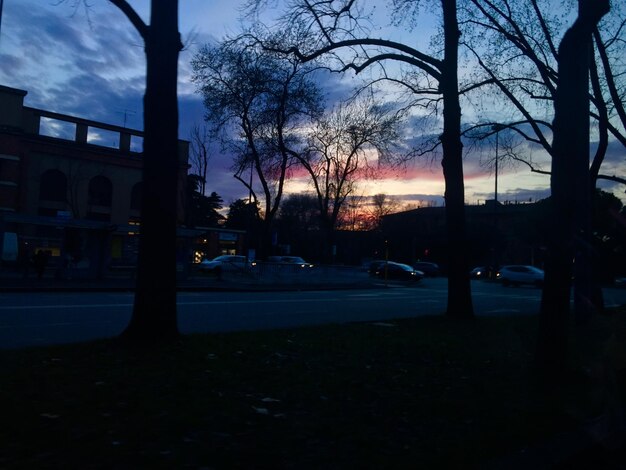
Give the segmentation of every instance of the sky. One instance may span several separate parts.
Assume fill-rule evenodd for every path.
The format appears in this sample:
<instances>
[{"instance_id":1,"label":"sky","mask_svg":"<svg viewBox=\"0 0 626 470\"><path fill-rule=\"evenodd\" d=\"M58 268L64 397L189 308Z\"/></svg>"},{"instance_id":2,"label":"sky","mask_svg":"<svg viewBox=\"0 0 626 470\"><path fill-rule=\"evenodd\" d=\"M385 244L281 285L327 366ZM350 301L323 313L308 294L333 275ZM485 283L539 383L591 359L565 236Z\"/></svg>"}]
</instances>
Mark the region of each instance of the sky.
<instances>
[{"instance_id":1,"label":"sky","mask_svg":"<svg viewBox=\"0 0 626 470\"><path fill-rule=\"evenodd\" d=\"M26 90L25 105L135 129L142 129L142 102L145 80L145 62L141 38L121 12L106 0L89 0L90 10L72 8L75 0L4 0L0 37L0 84ZM191 128L204 122L202 100L190 78L191 73L190 60L201 45L238 32L240 0L180 0L180 29L185 47L180 56L179 69L179 107L180 115L179 138L188 139ZM435 158L417 161L361 186L360 193L367 194L384 193L410 204L443 204L444 183L439 160ZM498 176L498 197L499 201L522 202L544 198L548 195L549 177L530 173L526 168L501 166ZM242 184L233 178L229 157L216 150L212 157L207 183L207 192L216 191L227 204L248 194ZM470 153L465 157L466 201L473 204L494 198L495 179L493 171L480 164L486 158ZM148 23L149 0L131 0L131 4ZM288 181L287 192L298 192L310 189L303 180ZM550 164L538 150L532 157L546 170ZM340 84L346 90L351 90L350 77L345 77ZM486 150L487 154L495 151L492 143ZM329 91L338 85L334 83L325 87ZM384 1L372 2L377 6L384 6Z\"/></svg>"}]
</instances>

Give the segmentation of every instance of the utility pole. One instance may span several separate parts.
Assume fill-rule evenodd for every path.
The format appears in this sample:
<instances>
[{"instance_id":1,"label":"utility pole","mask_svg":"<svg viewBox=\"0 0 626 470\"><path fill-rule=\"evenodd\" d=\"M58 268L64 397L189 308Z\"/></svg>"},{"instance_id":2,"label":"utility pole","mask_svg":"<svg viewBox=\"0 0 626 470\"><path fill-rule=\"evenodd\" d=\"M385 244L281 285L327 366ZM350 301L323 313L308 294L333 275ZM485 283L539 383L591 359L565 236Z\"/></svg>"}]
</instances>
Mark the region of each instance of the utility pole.
<instances>
[{"instance_id":1,"label":"utility pole","mask_svg":"<svg viewBox=\"0 0 626 470\"><path fill-rule=\"evenodd\" d=\"M499 153L499 132L505 127L501 124L496 124L492 126L492 130L495 131L496 135L495 158L495 183L494 198L495 206L497 206L498 200L498 175Z\"/></svg>"},{"instance_id":2,"label":"utility pole","mask_svg":"<svg viewBox=\"0 0 626 470\"><path fill-rule=\"evenodd\" d=\"M499 147L499 132L505 127L499 123L492 126L492 130L496 132L495 161L494 168L495 172L494 205L493 209L494 227L493 239L498 241L498 179ZM497 243L494 242L492 249L493 250L492 257L492 267L491 274L495 279L495 274L498 268L499 260Z\"/></svg>"}]
</instances>

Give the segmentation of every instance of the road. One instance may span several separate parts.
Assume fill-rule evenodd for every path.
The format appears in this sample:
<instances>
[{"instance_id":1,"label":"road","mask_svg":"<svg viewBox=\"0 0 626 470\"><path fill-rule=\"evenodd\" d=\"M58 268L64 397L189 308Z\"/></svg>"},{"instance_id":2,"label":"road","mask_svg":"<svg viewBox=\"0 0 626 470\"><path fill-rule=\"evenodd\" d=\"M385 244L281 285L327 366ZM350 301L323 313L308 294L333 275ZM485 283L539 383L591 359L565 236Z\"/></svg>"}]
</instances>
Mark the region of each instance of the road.
<instances>
[{"instance_id":1,"label":"road","mask_svg":"<svg viewBox=\"0 0 626 470\"><path fill-rule=\"evenodd\" d=\"M410 287L393 287L377 289L286 292L181 292L178 296L178 310L179 326L181 333L204 332L217 332L295 327L308 325L365 321L381 321L425 315L439 315L445 310L447 290L446 279L424 279L420 284ZM91 293L6 293L0 294L0 348L6 349L60 343L67 343L116 336L127 326L131 314L133 295L125 292ZM501 315L534 314L538 312L541 291L532 287L506 288L496 284L474 281L472 287L476 315ZM626 304L626 289L606 289L605 299L608 306Z\"/></svg>"}]
</instances>

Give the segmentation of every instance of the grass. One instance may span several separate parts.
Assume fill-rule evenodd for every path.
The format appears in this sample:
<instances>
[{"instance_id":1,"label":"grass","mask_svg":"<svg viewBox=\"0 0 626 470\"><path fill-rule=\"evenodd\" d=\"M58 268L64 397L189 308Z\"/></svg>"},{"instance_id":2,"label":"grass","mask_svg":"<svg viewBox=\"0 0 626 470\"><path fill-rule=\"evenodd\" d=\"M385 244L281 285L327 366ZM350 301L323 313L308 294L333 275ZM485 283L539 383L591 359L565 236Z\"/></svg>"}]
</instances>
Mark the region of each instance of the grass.
<instances>
[{"instance_id":1,"label":"grass","mask_svg":"<svg viewBox=\"0 0 626 470\"><path fill-rule=\"evenodd\" d=\"M115 341L1 352L2 386L0 396L2 412L0 468L414 468L469 467L535 445L597 413L601 406L586 378L556 400L537 394L531 385L530 367L537 329L537 317L480 318L473 322L457 323L441 318L430 317L390 322L337 325L289 330L186 336L172 346L148 349L130 349ZM605 319L595 328L585 358L600 357L605 343L618 324L625 328L623 313ZM582 365L582 353L574 359Z\"/></svg>"}]
</instances>

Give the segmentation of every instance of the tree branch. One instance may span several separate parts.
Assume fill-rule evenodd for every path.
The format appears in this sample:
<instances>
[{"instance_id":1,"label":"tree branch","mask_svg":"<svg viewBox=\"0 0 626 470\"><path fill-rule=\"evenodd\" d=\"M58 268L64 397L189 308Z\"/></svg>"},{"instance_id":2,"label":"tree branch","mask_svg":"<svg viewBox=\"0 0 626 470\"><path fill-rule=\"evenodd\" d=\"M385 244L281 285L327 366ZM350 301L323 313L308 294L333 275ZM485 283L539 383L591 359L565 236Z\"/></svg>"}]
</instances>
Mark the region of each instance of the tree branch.
<instances>
[{"instance_id":1,"label":"tree branch","mask_svg":"<svg viewBox=\"0 0 626 470\"><path fill-rule=\"evenodd\" d=\"M109 2L116 6L126 16L136 29L145 41L147 37L149 27L146 24L139 16L132 6L125 0L109 0Z\"/></svg>"}]
</instances>

